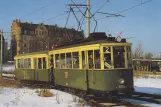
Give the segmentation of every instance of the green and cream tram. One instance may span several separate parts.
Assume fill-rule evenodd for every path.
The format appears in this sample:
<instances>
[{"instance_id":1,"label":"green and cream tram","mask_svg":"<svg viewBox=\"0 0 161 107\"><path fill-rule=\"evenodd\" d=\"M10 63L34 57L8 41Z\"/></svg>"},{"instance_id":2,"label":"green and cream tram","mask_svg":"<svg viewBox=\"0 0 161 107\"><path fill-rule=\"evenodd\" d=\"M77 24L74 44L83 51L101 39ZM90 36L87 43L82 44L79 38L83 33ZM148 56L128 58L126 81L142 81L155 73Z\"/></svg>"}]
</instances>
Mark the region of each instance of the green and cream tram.
<instances>
[{"instance_id":1,"label":"green and cream tram","mask_svg":"<svg viewBox=\"0 0 161 107\"><path fill-rule=\"evenodd\" d=\"M15 56L16 66L15 72L18 79L32 80L39 81L54 81L53 85L59 86L68 87L81 90L88 91L115 92L131 92L134 90L133 83L133 72L132 68L131 47L131 43L123 42L119 42L111 40L96 40L92 41L84 42L80 43L57 47L50 51L46 52L34 53L19 55Z\"/></svg>"}]
</instances>

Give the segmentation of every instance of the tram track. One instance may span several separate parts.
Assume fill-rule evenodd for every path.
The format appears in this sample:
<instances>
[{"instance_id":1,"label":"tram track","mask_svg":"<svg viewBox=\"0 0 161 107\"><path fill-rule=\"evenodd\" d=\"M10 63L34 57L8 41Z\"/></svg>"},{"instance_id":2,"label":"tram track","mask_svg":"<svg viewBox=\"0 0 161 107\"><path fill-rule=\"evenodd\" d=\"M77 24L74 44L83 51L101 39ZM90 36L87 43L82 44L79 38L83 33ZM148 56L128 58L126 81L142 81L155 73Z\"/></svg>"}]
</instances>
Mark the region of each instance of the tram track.
<instances>
[{"instance_id":1,"label":"tram track","mask_svg":"<svg viewBox=\"0 0 161 107\"><path fill-rule=\"evenodd\" d=\"M139 100L148 102L157 104L161 104L161 95L147 93L139 92L132 92L134 93L126 94L121 94L123 95L119 94L119 96L121 96L123 98L130 99Z\"/></svg>"},{"instance_id":2,"label":"tram track","mask_svg":"<svg viewBox=\"0 0 161 107\"><path fill-rule=\"evenodd\" d=\"M136 100L149 102L152 103L161 105L161 95L147 93L139 92L135 92L126 94L122 93L116 95L108 96L110 95L101 96L97 97L99 96L89 95L85 95L83 96L79 94L73 93L71 91L61 88L61 89L51 85L46 88L55 89L69 93L77 96L85 100L86 102L87 100L87 104L91 105L93 107L106 107L117 106L134 107L145 107L147 106L135 103L130 102L130 99ZM36 88L40 87L38 88L43 88L47 86L45 83L45 85L40 83L35 85L35 82L33 85L31 82L27 82L25 83L21 83L21 86L24 87ZM13 82L16 81L14 77L13 75L13 77L3 76L2 79L8 81L6 82L13 81L10 83L15 83Z\"/></svg>"}]
</instances>

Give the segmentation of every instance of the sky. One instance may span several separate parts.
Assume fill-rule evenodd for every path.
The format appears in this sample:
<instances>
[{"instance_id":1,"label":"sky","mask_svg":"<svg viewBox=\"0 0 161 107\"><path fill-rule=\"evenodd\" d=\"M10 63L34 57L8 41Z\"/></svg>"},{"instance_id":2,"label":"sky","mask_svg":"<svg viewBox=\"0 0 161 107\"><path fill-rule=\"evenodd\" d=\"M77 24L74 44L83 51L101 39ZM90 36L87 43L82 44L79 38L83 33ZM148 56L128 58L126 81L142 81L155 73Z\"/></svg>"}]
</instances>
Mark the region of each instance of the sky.
<instances>
[{"instance_id":1,"label":"sky","mask_svg":"<svg viewBox=\"0 0 161 107\"><path fill-rule=\"evenodd\" d=\"M105 18L101 20L96 21L98 22L96 31L101 32L105 32L108 34L109 31L113 36L115 36L120 32L122 32L121 37L129 38L131 38L127 41L132 42L134 51L135 49L139 43L141 43L143 47L144 52L150 52L156 55L156 56L161 52L161 48L159 48L159 45L161 45L161 20L160 22L161 16L161 11L160 13L161 8L160 3L161 5L161 0L109 0L109 2L105 2L108 0L91 0L91 12L92 14L96 12L99 8L99 12L111 13L114 14L120 12L119 15L120 14L125 17L113 17L103 18L107 16L108 15L104 14L96 13L94 16L95 19ZM1 0L0 7L0 29L2 29L6 32L10 32L10 28L14 19L19 19L23 22L41 23L53 25L55 24L59 26L60 27L65 27L65 24L67 20L68 14L66 11L70 11L69 10L66 5L68 4L72 4L71 0ZM71 28L72 27L73 27L77 29L77 25L78 25L75 18L73 14L70 14L68 24L67 22L67 27ZM95 24L95 20L91 19L91 32L93 32ZM86 3L86 0L73 0L74 2L79 4L82 3ZM86 23L84 22L82 26L82 30L86 31ZM6 33L4 35L7 40L10 40L9 33ZM149 2L133 8L131 8L146 1L150 1ZM76 14L80 20L81 17L81 13L77 12L76 13ZM129 10L122 12L120 11L127 9L130 8ZM86 9L82 8L80 9L83 11ZM107 3L104 5L102 4Z\"/></svg>"}]
</instances>

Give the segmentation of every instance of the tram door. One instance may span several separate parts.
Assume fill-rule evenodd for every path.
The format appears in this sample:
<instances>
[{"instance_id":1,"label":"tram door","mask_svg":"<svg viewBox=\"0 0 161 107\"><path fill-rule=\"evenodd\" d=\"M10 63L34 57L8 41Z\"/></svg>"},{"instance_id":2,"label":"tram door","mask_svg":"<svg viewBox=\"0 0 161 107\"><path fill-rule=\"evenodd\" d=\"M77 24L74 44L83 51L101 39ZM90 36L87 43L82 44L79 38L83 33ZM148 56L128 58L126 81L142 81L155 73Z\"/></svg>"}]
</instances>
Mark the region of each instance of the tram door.
<instances>
[{"instance_id":1,"label":"tram door","mask_svg":"<svg viewBox=\"0 0 161 107\"><path fill-rule=\"evenodd\" d=\"M35 80L38 80L38 75L37 77L38 73L38 68L37 64L38 66L37 62L37 58L34 58L34 65L35 71L34 76Z\"/></svg>"},{"instance_id":2,"label":"tram door","mask_svg":"<svg viewBox=\"0 0 161 107\"><path fill-rule=\"evenodd\" d=\"M54 60L53 55L51 55L50 62L51 69L50 70L50 81L53 81L54 83Z\"/></svg>"}]
</instances>

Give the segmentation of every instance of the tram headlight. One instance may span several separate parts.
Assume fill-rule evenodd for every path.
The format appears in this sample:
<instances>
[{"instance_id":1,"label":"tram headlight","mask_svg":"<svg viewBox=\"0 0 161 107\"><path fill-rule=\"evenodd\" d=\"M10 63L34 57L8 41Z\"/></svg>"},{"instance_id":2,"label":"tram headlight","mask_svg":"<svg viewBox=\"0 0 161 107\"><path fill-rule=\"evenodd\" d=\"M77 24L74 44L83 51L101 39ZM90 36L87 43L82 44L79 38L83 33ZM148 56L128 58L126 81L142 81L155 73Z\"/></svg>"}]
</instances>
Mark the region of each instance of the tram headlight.
<instances>
[{"instance_id":1,"label":"tram headlight","mask_svg":"<svg viewBox=\"0 0 161 107\"><path fill-rule=\"evenodd\" d=\"M119 79L119 83L122 84L124 84L125 80L124 82L124 79L120 78L122 79Z\"/></svg>"},{"instance_id":2,"label":"tram headlight","mask_svg":"<svg viewBox=\"0 0 161 107\"><path fill-rule=\"evenodd\" d=\"M121 42L121 40L122 40L120 36L119 35L116 39L117 42Z\"/></svg>"}]
</instances>

